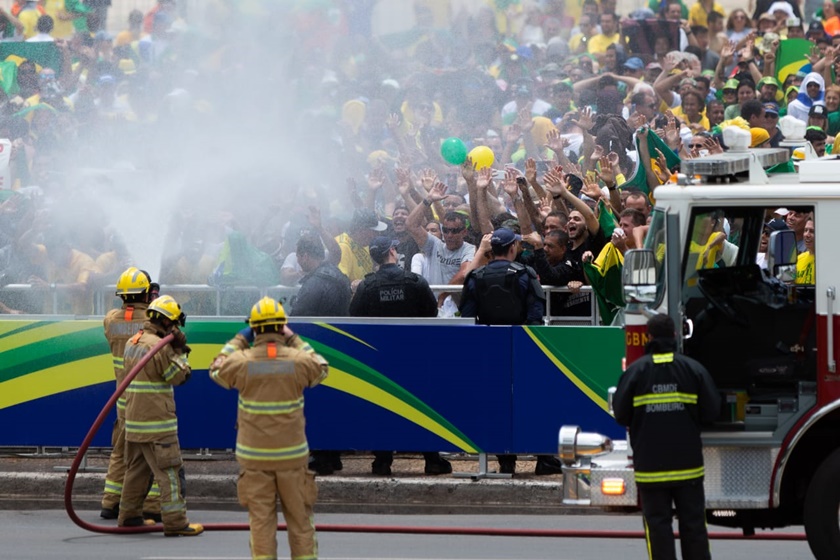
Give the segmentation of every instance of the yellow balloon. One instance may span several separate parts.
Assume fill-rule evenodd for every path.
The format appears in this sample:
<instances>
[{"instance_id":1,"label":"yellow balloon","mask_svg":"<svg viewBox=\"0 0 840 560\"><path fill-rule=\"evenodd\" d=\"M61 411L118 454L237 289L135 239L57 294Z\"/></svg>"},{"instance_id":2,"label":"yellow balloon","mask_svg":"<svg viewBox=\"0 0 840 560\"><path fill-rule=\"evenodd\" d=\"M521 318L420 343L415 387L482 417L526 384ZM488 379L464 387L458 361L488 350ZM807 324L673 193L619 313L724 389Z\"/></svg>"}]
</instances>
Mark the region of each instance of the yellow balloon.
<instances>
[{"instance_id":1,"label":"yellow balloon","mask_svg":"<svg viewBox=\"0 0 840 560\"><path fill-rule=\"evenodd\" d=\"M472 161L475 166L476 170L478 170L492 166L494 162L495 158L493 150L486 146L477 146L469 152L468 156Z\"/></svg>"}]
</instances>

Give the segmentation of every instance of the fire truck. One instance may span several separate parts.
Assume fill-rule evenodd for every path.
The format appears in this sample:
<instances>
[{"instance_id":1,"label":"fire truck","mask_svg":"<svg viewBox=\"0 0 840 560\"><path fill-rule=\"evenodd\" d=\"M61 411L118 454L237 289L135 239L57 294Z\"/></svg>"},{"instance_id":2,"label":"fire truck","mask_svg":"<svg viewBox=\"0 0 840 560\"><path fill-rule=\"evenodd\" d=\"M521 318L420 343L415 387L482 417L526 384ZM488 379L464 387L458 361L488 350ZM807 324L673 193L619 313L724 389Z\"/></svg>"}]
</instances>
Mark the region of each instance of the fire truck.
<instances>
[{"instance_id":1,"label":"fire truck","mask_svg":"<svg viewBox=\"0 0 840 560\"><path fill-rule=\"evenodd\" d=\"M626 364L641 356L646 342L645 324L652 314L667 313L683 328L680 351L705 365L721 393L723 406L717 421L702 430L708 523L742 529L747 536L758 530L803 525L811 549L818 560L840 558L840 374L836 365L840 341L836 293L840 278L840 250L834 245L840 238L840 160L833 158L806 159L799 164L799 172L768 176L763 169L788 159L788 150L781 148L708 156L682 163L684 182L655 189L655 206L643 249L626 253L623 275L625 307ZM612 508L636 508L639 502L633 476L632 441L616 441L566 424L559 431L559 452L564 464L564 503ZM816 262L813 284L796 284L797 239L793 231L764 232L771 213L794 210L799 218L812 211L816 223ZM766 270L759 266L766 256Z\"/></svg>"}]
</instances>

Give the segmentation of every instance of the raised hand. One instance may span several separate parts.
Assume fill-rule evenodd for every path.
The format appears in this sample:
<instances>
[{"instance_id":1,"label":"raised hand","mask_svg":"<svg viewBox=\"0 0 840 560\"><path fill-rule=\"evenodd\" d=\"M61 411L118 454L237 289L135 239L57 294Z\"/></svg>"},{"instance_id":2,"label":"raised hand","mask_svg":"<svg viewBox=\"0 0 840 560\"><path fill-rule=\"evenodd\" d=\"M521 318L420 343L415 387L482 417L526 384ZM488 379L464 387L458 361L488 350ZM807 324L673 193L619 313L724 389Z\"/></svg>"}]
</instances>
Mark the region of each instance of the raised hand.
<instances>
[{"instance_id":1,"label":"raised hand","mask_svg":"<svg viewBox=\"0 0 840 560\"><path fill-rule=\"evenodd\" d=\"M554 194L561 194L569 188L562 171L558 173L556 169L549 172L544 175L545 189Z\"/></svg>"},{"instance_id":2,"label":"raised hand","mask_svg":"<svg viewBox=\"0 0 840 560\"><path fill-rule=\"evenodd\" d=\"M536 163L533 158L528 158L525 163L525 177L529 183L537 181L537 172Z\"/></svg>"},{"instance_id":3,"label":"raised hand","mask_svg":"<svg viewBox=\"0 0 840 560\"><path fill-rule=\"evenodd\" d=\"M553 211L552 202L550 197L546 196L540 200L539 213L543 220Z\"/></svg>"},{"instance_id":4,"label":"raised hand","mask_svg":"<svg viewBox=\"0 0 840 560\"><path fill-rule=\"evenodd\" d=\"M598 178L600 179L609 187L613 186L616 180L612 164L610 160L610 155L615 155L613 152L612 154L603 156L599 159L600 169L597 173Z\"/></svg>"},{"instance_id":5,"label":"raised hand","mask_svg":"<svg viewBox=\"0 0 840 560\"><path fill-rule=\"evenodd\" d=\"M408 168L402 167L396 167L395 170L396 181L397 187L399 191L403 196L407 195L410 191L411 187L411 181L410 172Z\"/></svg>"},{"instance_id":6,"label":"raised hand","mask_svg":"<svg viewBox=\"0 0 840 560\"><path fill-rule=\"evenodd\" d=\"M388 129L393 132L399 128L401 121L400 115L396 113L391 113L386 119L385 123Z\"/></svg>"},{"instance_id":7,"label":"raised hand","mask_svg":"<svg viewBox=\"0 0 840 560\"><path fill-rule=\"evenodd\" d=\"M579 112L577 120L573 120L572 123L584 130L588 132L594 126L594 122L592 116L592 110L590 106L586 106Z\"/></svg>"},{"instance_id":8,"label":"raised hand","mask_svg":"<svg viewBox=\"0 0 840 560\"><path fill-rule=\"evenodd\" d=\"M421 184L424 190L428 192L439 179L433 169L427 168L422 171L420 178Z\"/></svg>"},{"instance_id":9,"label":"raised hand","mask_svg":"<svg viewBox=\"0 0 840 560\"><path fill-rule=\"evenodd\" d=\"M602 197L602 192L600 187L595 179L591 177L587 176L583 180L583 185L581 189L581 193L591 198L596 201Z\"/></svg>"},{"instance_id":10,"label":"raised hand","mask_svg":"<svg viewBox=\"0 0 840 560\"><path fill-rule=\"evenodd\" d=\"M518 186L516 180L519 173L515 168L509 167L505 169L505 178L502 184L504 191L508 194L511 199L515 199L518 193Z\"/></svg>"},{"instance_id":11,"label":"raised hand","mask_svg":"<svg viewBox=\"0 0 840 560\"><path fill-rule=\"evenodd\" d=\"M465 181L469 182L475 180L476 173L475 164L469 156L461 166L461 174Z\"/></svg>"},{"instance_id":12,"label":"raised hand","mask_svg":"<svg viewBox=\"0 0 840 560\"><path fill-rule=\"evenodd\" d=\"M518 111L516 123L522 132L522 133L529 132L534 126L533 119L531 113L532 107L532 103L528 103L525 107L522 108Z\"/></svg>"},{"instance_id":13,"label":"raised hand","mask_svg":"<svg viewBox=\"0 0 840 560\"><path fill-rule=\"evenodd\" d=\"M371 191L375 191L381 188L385 181L385 171L381 168L379 169L374 169L370 171L367 177L368 187Z\"/></svg>"},{"instance_id":14,"label":"raised hand","mask_svg":"<svg viewBox=\"0 0 840 560\"><path fill-rule=\"evenodd\" d=\"M522 130L518 123L519 122L514 122L505 132L505 142L508 144L513 144L518 143L522 135Z\"/></svg>"},{"instance_id":15,"label":"raised hand","mask_svg":"<svg viewBox=\"0 0 840 560\"><path fill-rule=\"evenodd\" d=\"M493 171L490 167L485 167L477 172L477 177L476 184L479 189L485 189L489 186L492 181L492 177Z\"/></svg>"},{"instance_id":16,"label":"raised hand","mask_svg":"<svg viewBox=\"0 0 840 560\"><path fill-rule=\"evenodd\" d=\"M554 129L548 132L547 137L547 145L550 149L556 153L560 152L570 145L569 139L563 137L558 130Z\"/></svg>"},{"instance_id":17,"label":"raised hand","mask_svg":"<svg viewBox=\"0 0 840 560\"><path fill-rule=\"evenodd\" d=\"M427 195L427 199L434 203L434 202L438 202L446 198L447 195L446 192L448 188L446 185L440 182L436 182L430 189Z\"/></svg>"}]
</instances>

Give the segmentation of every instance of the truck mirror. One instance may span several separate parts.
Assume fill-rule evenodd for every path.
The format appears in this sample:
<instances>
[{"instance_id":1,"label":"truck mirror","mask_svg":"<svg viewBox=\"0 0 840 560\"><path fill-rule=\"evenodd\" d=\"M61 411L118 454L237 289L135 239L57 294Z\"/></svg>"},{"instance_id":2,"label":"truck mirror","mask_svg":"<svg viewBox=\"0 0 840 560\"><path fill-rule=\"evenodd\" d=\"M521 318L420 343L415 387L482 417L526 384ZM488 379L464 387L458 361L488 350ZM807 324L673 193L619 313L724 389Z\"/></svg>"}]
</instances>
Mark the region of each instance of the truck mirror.
<instances>
[{"instance_id":1,"label":"truck mirror","mask_svg":"<svg viewBox=\"0 0 840 560\"><path fill-rule=\"evenodd\" d=\"M624 257L624 263L622 276L623 292L625 303L652 303L656 301L657 295L656 279L657 275L655 253L649 249L635 249L627 251Z\"/></svg>"},{"instance_id":2,"label":"truck mirror","mask_svg":"<svg viewBox=\"0 0 840 560\"><path fill-rule=\"evenodd\" d=\"M768 264L768 268L776 278L784 282L793 282L795 279L795 270L798 251L796 243L795 233L790 230L772 232L768 241L768 248L767 252Z\"/></svg>"}]
</instances>

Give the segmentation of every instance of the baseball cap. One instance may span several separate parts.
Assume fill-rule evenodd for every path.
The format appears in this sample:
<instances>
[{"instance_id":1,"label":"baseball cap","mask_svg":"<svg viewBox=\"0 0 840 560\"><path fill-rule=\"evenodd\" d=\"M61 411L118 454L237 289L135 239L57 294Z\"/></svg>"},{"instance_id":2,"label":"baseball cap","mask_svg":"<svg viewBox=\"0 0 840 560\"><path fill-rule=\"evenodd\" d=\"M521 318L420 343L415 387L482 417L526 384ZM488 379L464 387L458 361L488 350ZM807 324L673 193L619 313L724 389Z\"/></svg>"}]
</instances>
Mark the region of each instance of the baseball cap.
<instances>
[{"instance_id":1,"label":"baseball cap","mask_svg":"<svg viewBox=\"0 0 840 560\"><path fill-rule=\"evenodd\" d=\"M779 218L769 220L765 225L764 228L770 230L770 232L777 231L783 231L789 229L786 223L783 219Z\"/></svg>"},{"instance_id":2,"label":"baseball cap","mask_svg":"<svg viewBox=\"0 0 840 560\"><path fill-rule=\"evenodd\" d=\"M499 228L492 233L491 240L491 246L502 247L508 246L516 241L520 241L522 236L516 234L511 230L507 228Z\"/></svg>"},{"instance_id":3,"label":"baseball cap","mask_svg":"<svg viewBox=\"0 0 840 560\"><path fill-rule=\"evenodd\" d=\"M384 261L390 249L399 245L399 240L384 236L377 236L370 244L368 250L372 259L377 263L380 264Z\"/></svg>"},{"instance_id":4,"label":"baseball cap","mask_svg":"<svg viewBox=\"0 0 840 560\"><path fill-rule=\"evenodd\" d=\"M809 117L813 116L822 117L827 117L826 106L819 104L814 104L809 111Z\"/></svg>"},{"instance_id":5,"label":"baseball cap","mask_svg":"<svg viewBox=\"0 0 840 560\"><path fill-rule=\"evenodd\" d=\"M770 13L769 12L765 12L760 15L758 19L760 20L758 21L766 20L771 21L775 21L775 20L774 16Z\"/></svg>"},{"instance_id":6,"label":"baseball cap","mask_svg":"<svg viewBox=\"0 0 840 560\"><path fill-rule=\"evenodd\" d=\"M764 111L767 112L773 113L777 115L778 115L779 111L779 109L778 105L774 102L768 102L763 104Z\"/></svg>"},{"instance_id":7,"label":"baseball cap","mask_svg":"<svg viewBox=\"0 0 840 560\"><path fill-rule=\"evenodd\" d=\"M808 33L816 32L823 33L825 32L824 27L822 23L818 21L812 21L809 25L808 29Z\"/></svg>"},{"instance_id":8,"label":"baseball cap","mask_svg":"<svg viewBox=\"0 0 840 560\"><path fill-rule=\"evenodd\" d=\"M384 231L388 226L383 222L379 221L375 213L371 210L366 208L361 209L357 209L354 213L352 223L353 229L367 228L379 232Z\"/></svg>"},{"instance_id":9,"label":"baseball cap","mask_svg":"<svg viewBox=\"0 0 840 560\"><path fill-rule=\"evenodd\" d=\"M790 211L786 208L782 207L777 209L774 213L777 214L782 217L786 216Z\"/></svg>"},{"instance_id":10,"label":"baseball cap","mask_svg":"<svg viewBox=\"0 0 840 560\"><path fill-rule=\"evenodd\" d=\"M637 57L630 57L624 62L623 66L629 69L638 71L644 69L645 67L644 63L641 58Z\"/></svg>"},{"instance_id":11,"label":"baseball cap","mask_svg":"<svg viewBox=\"0 0 840 560\"><path fill-rule=\"evenodd\" d=\"M736 79L732 78L732 79L727 80L724 85L723 90L736 90L738 89L739 81Z\"/></svg>"},{"instance_id":12,"label":"baseball cap","mask_svg":"<svg viewBox=\"0 0 840 560\"><path fill-rule=\"evenodd\" d=\"M656 62L650 62L645 68L648 70L657 69L662 70L662 65Z\"/></svg>"}]
</instances>

